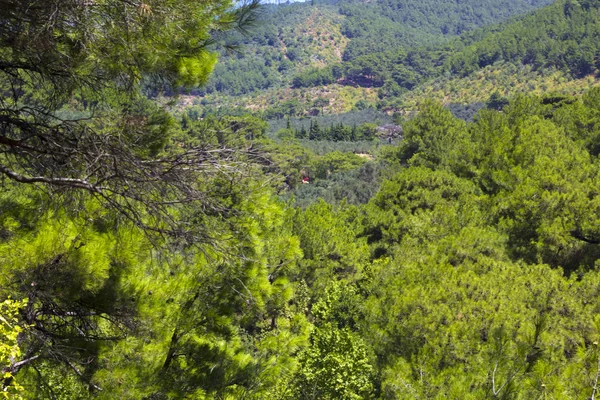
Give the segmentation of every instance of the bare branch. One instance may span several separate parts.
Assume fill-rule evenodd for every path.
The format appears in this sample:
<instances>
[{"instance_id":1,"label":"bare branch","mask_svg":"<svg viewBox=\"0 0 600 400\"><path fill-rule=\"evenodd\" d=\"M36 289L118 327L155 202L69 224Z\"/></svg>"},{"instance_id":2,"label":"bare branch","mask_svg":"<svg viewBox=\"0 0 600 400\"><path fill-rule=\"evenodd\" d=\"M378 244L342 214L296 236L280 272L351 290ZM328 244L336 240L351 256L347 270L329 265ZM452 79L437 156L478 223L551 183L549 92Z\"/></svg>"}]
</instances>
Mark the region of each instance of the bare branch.
<instances>
[{"instance_id":1,"label":"bare branch","mask_svg":"<svg viewBox=\"0 0 600 400\"><path fill-rule=\"evenodd\" d=\"M81 179L65 178L52 178L39 176L35 177L27 177L10 170L4 166L0 165L0 172L4 174L8 177L20 183L44 183L55 186L67 186L72 188L83 189L92 192L100 191L95 186L86 181Z\"/></svg>"},{"instance_id":2,"label":"bare branch","mask_svg":"<svg viewBox=\"0 0 600 400\"><path fill-rule=\"evenodd\" d=\"M17 371L24 366L37 359L41 356L37 355L36 356L30 357L21 361L14 363L8 368L4 369L13 373Z\"/></svg>"},{"instance_id":3,"label":"bare branch","mask_svg":"<svg viewBox=\"0 0 600 400\"><path fill-rule=\"evenodd\" d=\"M99 391L102 391L103 389L93 383L84 379L86 378L83 375L75 365L70 361L66 361L66 363L81 379L85 381L91 386L95 389Z\"/></svg>"},{"instance_id":4,"label":"bare branch","mask_svg":"<svg viewBox=\"0 0 600 400\"><path fill-rule=\"evenodd\" d=\"M598 389L598 385L600 377L600 356L597 365L597 369L596 374L594 380L593 390L592 395L590 399L593 400L597 399L596 398L596 394Z\"/></svg>"}]
</instances>

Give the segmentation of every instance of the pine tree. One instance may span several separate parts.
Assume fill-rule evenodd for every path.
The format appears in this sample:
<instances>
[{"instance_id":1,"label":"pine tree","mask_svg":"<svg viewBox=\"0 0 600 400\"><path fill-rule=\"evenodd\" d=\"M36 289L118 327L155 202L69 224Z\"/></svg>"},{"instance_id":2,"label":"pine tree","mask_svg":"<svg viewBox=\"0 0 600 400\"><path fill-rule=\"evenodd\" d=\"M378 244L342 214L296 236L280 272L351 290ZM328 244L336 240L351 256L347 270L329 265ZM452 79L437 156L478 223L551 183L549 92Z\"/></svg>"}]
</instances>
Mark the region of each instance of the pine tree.
<instances>
[{"instance_id":1,"label":"pine tree","mask_svg":"<svg viewBox=\"0 0 600 400\"><path fill-rule=\"evenodd\" d=\"M296 137L300 139L306 139L308 135L308 133L303 124L300 129L299 132L297 131Z\"/></svg>"},{"instance_id":2,"label":"pine tree","mask_svg":"<svg viewBox=\"0 0 600 400\"><path fill-rule=\"evenodd\" d=\"M311 119L311 124L309 134L309 139L312 140L320 140L322 139L322 135L323 133L319 125L318 120L315 120L313 123Z\"/></svg>"},{"instance_id":3,"label":"pine tree","mask_svg":"<svg viewBox=\"0 0 600 400\"><path fill-rule=\"evenodd\" d=\"M356 124L356 122L355 122L352 127L350 134L350 140L353 141L357 140L358 136L358 132Z\"/></svg>"},{"instance_id":4,"label":"pine tree","mask_svg":"<svg viewBox=\"0 0 600 400\"><path fill-rule=\"evenodd\" d=\"M174 92L180 88L196 86L206 82L217 60L217 53L207 46L216 33L245 27L253 21L258 1L241 7L232 7L229 0L211 0L207 3L188 0L159 0L148 3L117 0L95 1L66 0L40 3L34 0L5 0L1 6L8 12L0 14L0 25L12 28L0 30L0 112L2 116L0 175L21 184L40 185L62 192L66 190L85 192L103 200L104 206L118 209L141 226L145 224L134 209L141 206L167 222L170 218L164 204L175 201L191 202L207 200L192 172L202 174L222 156L213 157L204 149L173 146L167 155L168 145L176 131L174 117L156 102L151 101L141 93L159 86ZM167 192L179 198L166 199Z\"/></svg>"}]
</instances>

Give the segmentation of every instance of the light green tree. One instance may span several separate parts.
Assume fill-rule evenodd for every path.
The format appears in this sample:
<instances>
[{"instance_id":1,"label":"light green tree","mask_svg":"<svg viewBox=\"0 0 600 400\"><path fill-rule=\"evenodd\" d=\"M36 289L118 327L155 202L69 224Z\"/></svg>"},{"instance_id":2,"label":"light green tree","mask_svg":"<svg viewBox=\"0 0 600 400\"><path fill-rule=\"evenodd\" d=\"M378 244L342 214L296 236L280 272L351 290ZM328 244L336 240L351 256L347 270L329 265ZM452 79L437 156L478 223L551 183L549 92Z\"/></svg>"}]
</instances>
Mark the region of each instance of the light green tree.
<instances>
[{"instance_id":1,"label":"light green tree","mask_svg":"<svg viewBox=\"0 0 600 400\"><path fill-rule=\"evenodd\" d=\"M6 178L23 184L42 185L53 190L84 191L102 200L105 206L117 209L128 218L142 224L135 207L147 208L152 215L166 217L165 203L198 201L207 194L196 182L193 173L231 158L232 150L210 151L205 147L168 146L173 130L173 118L157 103L147 100L145 94L154 95L166 89L176 94L183 87L194 87L206 81L217 60L216 45L226 32L234 29L243 30L253 22L257 2L236 7L228 0L204 2L159 0L135 1L116 0L85 2L72 0L39 4L35 1L7 0L2 5L7 12L0 17L0 24L13 27L0 33L0 86L2 90L0 113L4 122L0 142L0 173Z\"/></svg>"},{"instance_id":2,"label":"light green tree","mask_svg":"<svg viewBox=\"0 0 600 400\"><path fill-rule=\"evenodd\" d=\"M18 316L19 309L25 306L25 302L8 299L0 303L0 398L7 399L22 399L19 393L23 391L23 387L18 382L13 375L13 370L16 363L20 362L21 352L18 343L18 338L19 334L22 330Z\"/></svg>"}]
</instances>

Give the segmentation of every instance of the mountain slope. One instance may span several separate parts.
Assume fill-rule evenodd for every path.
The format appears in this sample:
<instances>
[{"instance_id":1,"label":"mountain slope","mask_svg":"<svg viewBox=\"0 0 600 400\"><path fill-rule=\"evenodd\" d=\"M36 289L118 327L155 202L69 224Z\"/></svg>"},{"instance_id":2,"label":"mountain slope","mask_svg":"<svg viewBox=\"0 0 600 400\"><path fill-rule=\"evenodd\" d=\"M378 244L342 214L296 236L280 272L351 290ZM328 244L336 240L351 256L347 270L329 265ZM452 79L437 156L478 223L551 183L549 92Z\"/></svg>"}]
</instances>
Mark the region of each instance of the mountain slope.
<instances>
[{"instance_id":1,"label":"mountain slope","mask_svg":"<svg viewBox=\"0 0 600 400\"><path fill-rule=\"evenodd\" d=\"M459 39L431 48L398 49L359 57L343 66L343 78L359 84L369 81L376 86L383 86L379 97L388 98L401 96L429 79L463 77L498 62L507 62L519 65L529 65L536 71L551 69L560 71L569 79L581 78L595 73L600 66L600 2L595 0L583 1L563 0L511 22L484 28L465 34ZM302 86L309 86L313 83L308 79L297 79Z\"/></svg>"},{"instance_id":2,"label":"mountain slope","mask_svg":"<svg viewBox=\"0 0 600 400\"><path fill-rule=\"evenodd\" d=\"M487 66L499 61L508 61L530 65L537 69L550 67L566 71L574 77L582 77L595 71L600 65L600 0L565 0L558 2L514 23L508 25L498 32L490 32L483 39L470 45L449 59L448 66L452 72L465 75L479 68Z\"/></svg>"},{"instance_id":3,"label":"mountain slope","mask_svg":"<svg viewBox=\"0 0 600 400\"><path fill-rule=\"evenodd\" d=\"M321 1L315 5L300 3L279 6L269 5L264 6L262 18L249 37L238 36L230 40L230 44L243 47L242 54L223 54L211 81L195 93L202 94L217 92L234 95L247 94L253 91L288 86L295 75L311 68L319 69L334 66L341 61L355 61L362 56L375 53L426 45L433 46L449 40L464 32L491 24L500 22L551 3L553 0L510 0L488 1L468 0L461 1L405 0L351 1Z\"/></svg>"},{"instance_id":4,"label":"mountain slope","mask_svg":"<svg viewBox=\"0 0 600 400\"><path fill-rule=\"evenodd\" d=\"M343 32L349 37L353 38L344 56L344 60L348 61L360 56L379 51L386 51L390 48L436 44L445 39L485 26L498 23L513 17L550 4L553 0L532 0L528 1L502 0L459 1L453 0L381 0L367 3L355 1L344 3L340 2L340 13L348 17L344 22Z\"/></svg>"}]
</instances>

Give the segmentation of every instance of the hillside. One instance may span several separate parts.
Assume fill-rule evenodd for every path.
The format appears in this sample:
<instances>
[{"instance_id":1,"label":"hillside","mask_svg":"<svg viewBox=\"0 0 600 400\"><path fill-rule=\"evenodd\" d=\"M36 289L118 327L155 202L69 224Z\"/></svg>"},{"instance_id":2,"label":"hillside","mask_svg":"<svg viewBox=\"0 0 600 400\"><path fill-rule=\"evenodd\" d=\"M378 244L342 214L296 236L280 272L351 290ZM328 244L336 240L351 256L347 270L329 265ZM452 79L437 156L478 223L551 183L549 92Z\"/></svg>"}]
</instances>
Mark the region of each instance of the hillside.
<instances>
[{"instance_id":1,"label":"hillside","mask_svg":"<svg viewBox=\"0 0 600 400\"><path fill-rule=\"evenodd\" d=\"M228 38L230 46L241 46L242 53L222 53L221 60L208 84L194 93L203 94L217 92L233 95L247 94L257 90L289 86L295 76L309 68L320 69L334 66L341 62L355 61L362 56L379 52L387 52L419 46L432 46L449 40L465 32L487 25L497 23L549 4L551 0L527 1L523 0L481 1L471 0L459 2L451 1L420 1L408 0L382 1L370 2L348 1L333 1L298 3L278 6L265 5L260 21L247 38L241 35Z\"/></svg>"},{"instance_id":2,"label":"hillside","mask_svg":"<svg viewBox=\"0 0 600 400\"><path fill-rule=\"evenodd\" d=\"M394 0L331 1L266 7L252 37L242 36L254 21L258 3L235 4L226 0L61 1L1 0L0 28L0 400L265 400L385 400L430 399L468 400L599 399L600 383L600 86L600 0L563 0L531 12L541 4L532 1ZM174 98L166 96L207 84L204 89ZM244 44L247 56L232 51Z\"/></svg>"},{"instance_id":3,"label":"hillside","mask_svg":"<svg viewBox=\"0 0 600 400\"><path fill-rule=\"evenodd\" d=\"M453 104L471 104L480 102L484 103L488 101L491 94L497 93L506 98L511 98L517 95L532 94L542 96L550 93L559 94L580 95L594 86L600 84L595 74L576 79L563 72L556 70L536 70L530 65L517 66L510 63L497 63L497 64L485 67L465 77L438 78L420 86L400 97L400 103L402 108L407 111L418 109L418 105L425 99L432 99L446 105Z\"/></svg>"},{"instance_id":4,"label":"hillside","mask_svg":"<svg viewBox=\"0 0 600 400\"><path fill-rule=\"evenodd\" d=\"M403 48L400 44L383 52L375 52L346 61L347 55L356 38L347 39L342 26L337 31L332 25L328 28L334 40L320 47L320 42L313 43L313 50L307 51L293 63L286 59L282 62L290 67L281 73L271 73L272 81L266 78L257 55L251 52L261 48L248 41L249 60L255 60L260 66L252 72L263 79L260 93L244 90L244 96L230 92L226 97L211 88L205 91L214 93L202 99L205 104L219 104L230 109L234 108L265 112L266 118L280 118L286 115L309 115L320 108L313 105L314 101L321 98L327 101L323 111L330 113L348 112L360 102L359 107L374 106L387 111L410 110L419 102L419 98L435 92L434 97L446 103L485 102L492 92L498 91L505 97L535 89L536 93L557 91L564 93L575 93L589 85L594 85L600 56L600 14L598 1L582 2L561 1L513 20L467 32L458 37L438 35L443 44ZM297 14L292 7L270 9L275 13L285 12L297 19L304 13L309 20L323 23L337 14L332 5L310 6L306 4L296 4ZM251 81L241 70L233 75L245 83L235 87L247 86ZM232 63L226 58L221 69L241 64L242 58ZM488 83L484 77L487 66L495 71ZM226 86L223 76L216 73L215 80ZM339 17L336 23L347 23L348 15ZM305 25L302 32L308 32L315 25ZM311 62L307 54L314 54ZM321 47L329 52L318 52Z\"/></svg>"},{"instance_id":5,"label":"hillside","mask_svg":"<svg viewBox=\"0 0 600 400\"><path fill-rule=\"evenodd\" d=\"M598 21L600 16L599 3L594 1L586 2L561 1L513 21L466 33L459 38L437 46L427 48L421 47L406 49L399 48L360 57L339 67L339 79L353 84L381 86L380 97L388 99L400 96L428 80L442 78L463 78L474 72L498 62L506 62L518 65L528 65L537 71L553 69L560 71L569 79L576 79L595 73L598 69L600 28ZM296 86L309 87L315 83L314 75L328 76L332 73L324 69L302 74L294 82Z\"/></svg>"}]
</instances>

